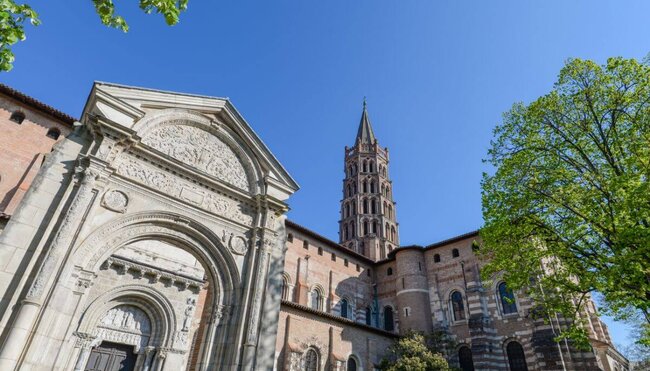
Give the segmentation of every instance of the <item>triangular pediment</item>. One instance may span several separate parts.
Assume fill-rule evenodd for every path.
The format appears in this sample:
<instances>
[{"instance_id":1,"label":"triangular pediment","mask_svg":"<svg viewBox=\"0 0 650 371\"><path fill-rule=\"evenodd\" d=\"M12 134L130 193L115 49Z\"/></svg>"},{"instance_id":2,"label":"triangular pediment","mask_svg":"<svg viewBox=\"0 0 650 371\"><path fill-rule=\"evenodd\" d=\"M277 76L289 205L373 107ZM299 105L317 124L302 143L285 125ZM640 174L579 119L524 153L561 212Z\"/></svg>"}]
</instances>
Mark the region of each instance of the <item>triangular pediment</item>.
<instances>
[{"instance_id":1,"label":"triangular pediment","mask_svg":"<svg viewBox=\"0 0 650 371\"><path fill-rule=\"evenodd\" d=\"M179 93L98 82L93 87L82 117L91 116L104 118L134 134L142 144L161 154L239 189L251 193L259 193L260 188L265 188L268 194L280 200L284 200L298 189L298 185L286 171L227 98L212 97Z\"/></svg>"}]
</instances>

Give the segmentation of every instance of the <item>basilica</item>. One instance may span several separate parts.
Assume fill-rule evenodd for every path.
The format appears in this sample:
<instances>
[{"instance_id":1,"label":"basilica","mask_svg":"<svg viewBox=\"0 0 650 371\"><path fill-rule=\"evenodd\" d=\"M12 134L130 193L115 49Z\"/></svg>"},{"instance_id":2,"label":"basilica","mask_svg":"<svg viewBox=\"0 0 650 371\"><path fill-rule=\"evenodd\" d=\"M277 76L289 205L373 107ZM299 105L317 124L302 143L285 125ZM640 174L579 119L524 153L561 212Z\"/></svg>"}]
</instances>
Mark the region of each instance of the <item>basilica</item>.
<instances>
[{"instance_id":1,"label":"basilica","mask_svg":"<svg viewBox=\"0 0 650 371\"><path fill-rule=\"evenodd\" d=\"M583 314L593 349L585 352L553 339L565 324L561 318L538 318L530 314L534 303L522 293L511 291L498 276L486 282L481 277L482 261L474 254L481 241L478 230L419 246L401 246L388 149L380 145L364 102L356 138L350 132L350 146L344 149L338 242L285 218L291 196L299 186L252 129L260 123L248 123L228 99L95 82L78 120L6 85L0 87L0 370L118 371L239 370L375 371L392 343L410 331L445 333L454 345L445 355L452 366L462 370L583 370L628 371L628 362L615 348L591 301Z\"/></svg>"}]
</instances>

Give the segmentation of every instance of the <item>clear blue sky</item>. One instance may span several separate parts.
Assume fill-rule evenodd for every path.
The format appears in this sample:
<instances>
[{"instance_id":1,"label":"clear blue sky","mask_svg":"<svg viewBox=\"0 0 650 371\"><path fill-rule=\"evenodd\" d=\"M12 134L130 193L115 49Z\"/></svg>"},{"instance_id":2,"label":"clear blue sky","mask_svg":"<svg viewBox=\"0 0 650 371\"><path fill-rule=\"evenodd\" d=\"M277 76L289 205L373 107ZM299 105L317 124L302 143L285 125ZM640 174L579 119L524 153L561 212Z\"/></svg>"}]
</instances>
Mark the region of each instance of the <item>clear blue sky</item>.
<instances>
[{"instance_id":1,"label":"clear blue sky","mask_svg":"<svg viewBox=\"0 0 650 371\"><path fill-rule=\"evenodd\" d=\"M381 144L390 148L392 175L402 244L427 244L481 227L480 180L492 128L514 101L529 101L549 91L564 61L570 56L605 61L608 56L643 58L650 50L650 4L646 1L451 1L305 0L283 1L191 0L178 26L167 27L160 16L140 14L135 1L117 1L118 10L132 26L128 34L101 26L89 0L32 2L44 22L37 28L27 27L28 40L15 47L17 58L13 72L0 75L1 81L77 117L94 80L98 80L184 92L230 97L235 105L303 188L291 200L291 219L336 240L343 169L343 146L352 144L361 113L362 97L367 96L373 126ZM617 342L626 342L624 327L608 322Z\"/></svg>"}]
</instances>

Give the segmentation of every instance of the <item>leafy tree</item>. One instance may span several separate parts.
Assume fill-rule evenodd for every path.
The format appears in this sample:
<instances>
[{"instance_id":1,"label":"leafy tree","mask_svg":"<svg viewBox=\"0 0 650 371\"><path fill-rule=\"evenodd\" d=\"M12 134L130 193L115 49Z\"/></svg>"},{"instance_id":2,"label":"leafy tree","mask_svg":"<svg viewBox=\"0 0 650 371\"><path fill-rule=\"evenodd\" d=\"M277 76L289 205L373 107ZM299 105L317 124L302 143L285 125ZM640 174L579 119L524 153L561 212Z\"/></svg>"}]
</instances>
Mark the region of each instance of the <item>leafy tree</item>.
<instances>
[{"instance_id":1,"label":"leafy tree","mask_svg":"<svg viewBox=\"0 0 650 371\"><path fill-rule=\"evenodd\" d=\"M13 0L0 0L0 71L8 71L12 69L15 58L11 48L16 42L26 40L24 25L27 20L34 26L41 24L37 13L27 4L18 4ZM171 25L178 24L180 13L186 9L188 0L139 0L139 6L146 14L157 13L163 15L167 24ZM92 0L97 13L102 23L110 27L118 28L124 32L128 32L128 25L122 16L116 15L113 0Z\"/></svg>"},{"instance_id":2,"label":"leafy tree","mask_svg":"<svg viewBox=\"0 0 650 371\"><path fill-rule=\"evenodd\" d=\"M388 371L450 371L451 369L443 355L432 350L430 346L427 344L427 340L423 334L412 332L401 338L389 348L387 357L383 359L379 367L381 370Z\"/></svg>"},{"instance_id":3,"label":"leafy tree","mask_svg":"<svg viewBox=\"0 0 650 371\"><path fill-rule=\"evenodd\" d=\"M504 116L503 122L496 127L487 162L495 167L494 175L483 174L482 195L485 225L481 232L483 256L489 260L484 273L487 278L501 272L512 289L525 289L540 306L537 311L546 318L559 314L575 320L573 327L565 328L562 335L576 340L576 344L586 346L586 332L580 324L579 315L592 292L602 293L602 310L622 320L639 312L646 324L650 323L650 113L650 67L633 59L610 58L605 65L578 59L569 60L561 71L552 91L529 104L516 103ZM649 344L650 335L646 330L640 341Z\"/></svg>"}]
</instances>

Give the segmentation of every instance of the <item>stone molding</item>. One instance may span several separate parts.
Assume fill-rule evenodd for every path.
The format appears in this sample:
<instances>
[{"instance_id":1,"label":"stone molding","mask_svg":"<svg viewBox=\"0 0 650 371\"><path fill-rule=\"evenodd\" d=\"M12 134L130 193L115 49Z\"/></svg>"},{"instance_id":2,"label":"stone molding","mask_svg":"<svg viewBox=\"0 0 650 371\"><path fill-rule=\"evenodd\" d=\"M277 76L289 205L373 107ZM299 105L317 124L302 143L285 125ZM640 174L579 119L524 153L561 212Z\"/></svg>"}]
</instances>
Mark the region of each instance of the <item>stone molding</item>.
<instances>
[{"instance_id":1,"label":"stone molding","mask_svg":"<svg viewBox=\"0 0 650 371\"><path fill-rule=\"evenodd\" d=\"M155 282L166 280L170 282L174 285L179 285L185 289L192 288L196 290L200 290L204 286L204 282L193 278L177 274L145 264L140 263L117 256L111 256L102 264L107 268L115 267L124 271L133 271L144 276L145 275L151 276Z\"/></svg>"}]
</instances>

